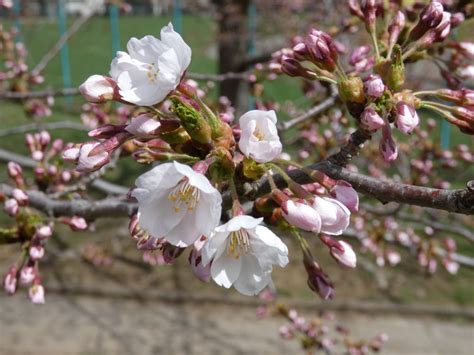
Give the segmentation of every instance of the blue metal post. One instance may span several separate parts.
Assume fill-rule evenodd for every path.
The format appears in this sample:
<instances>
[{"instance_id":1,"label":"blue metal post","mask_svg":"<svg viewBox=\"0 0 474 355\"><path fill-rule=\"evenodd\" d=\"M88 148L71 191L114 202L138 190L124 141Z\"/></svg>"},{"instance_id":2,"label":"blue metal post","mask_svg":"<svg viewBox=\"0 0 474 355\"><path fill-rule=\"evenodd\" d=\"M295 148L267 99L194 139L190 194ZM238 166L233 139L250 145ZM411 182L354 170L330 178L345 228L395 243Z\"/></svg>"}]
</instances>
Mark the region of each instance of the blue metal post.
<instances>
[{"instance_id":1,"label":"blue metal post","mask_svg":"<svg viewBox=\"0 0 474 355\"><path fill-rule=\"evenodd\" d=\"M61 69L62 69L63 83L64 88L71 88L72 86L71 74L69 57L68 44L66 43L61 47L60 51ZM67 31L66 15L64 5L64 0L57 0L57 8L58 24L60 35L63 36ZM72 98L73 97L69 96L66 98L68 105L72 105Z\"/></svg>"},{"instance_id":2,"label":"blue metal post","mask_svg":"<svg viewBox=\"0 0 474 355\"><path fill-rule=\"evenodd\" d=\"M183 0L173 0L173 17L172 21L173 25L175 31L181 34L182 34L182 10L181 1Z\"/></svg>"},{"instance_id":3,"label":"blue metal post","mask_svg":"<svg viewBox=\"0 0 474 355\"><path fill-rule=\"evenodd\" d=\"M118 50L119 52L120 49L120 41L119 20L119 10L118 6L114 5L110 5L109 10L110 26L111 30L112 44L112 57L115 57Z\"/></svg>"},{"instance_id":4,"label":"blue metal post","mask_svg":"<svg viewBox=\"0 0 474 355\"><path fill-rule=\"evenodd\" d=\"M450 148L451 124L445 120L443 120L441 126L441 130L440 134L441 138L441 148L446 150Z\"/></svg>"},{"instance_id":5,"label":"blue metal post","mask_svg":"<svg viewBox=\"0 0 474 355\"><path fill-rule=\"evenodd\" d=\"M15 18L14 26L16 27L17 31L16 37L15 38L15 42L22 42L21 29L21 23L20 19L21 13L21 0L15 0L13 4L13 8L12 8Z\"/></svg>"},{"instance_id":6,"label":"blue metal post","mask_svg":"<svg viewBox=\"0 0 474 355\"><path fill-rule=\"evenodd\" d=\"M257 9L255 4L252 0L248 7L248 30L249 34L248 49L248 57L255 56L256 52L256 37L257 15ZM253 96L249 94L248 97L248 109L252 111L255 107L255 100Z\"/></svg>"}]
</instances>

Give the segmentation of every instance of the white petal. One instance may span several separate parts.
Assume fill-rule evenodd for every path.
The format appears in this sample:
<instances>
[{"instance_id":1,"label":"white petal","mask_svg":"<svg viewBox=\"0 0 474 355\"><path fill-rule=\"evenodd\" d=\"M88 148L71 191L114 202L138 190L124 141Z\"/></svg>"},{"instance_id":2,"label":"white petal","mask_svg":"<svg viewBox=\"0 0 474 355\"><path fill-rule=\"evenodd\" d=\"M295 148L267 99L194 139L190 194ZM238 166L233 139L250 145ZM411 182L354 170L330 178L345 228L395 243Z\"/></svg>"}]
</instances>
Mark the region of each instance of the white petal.
<instances>
[{"instance_id":1,"label":"white petal","mask_svg":"<svg viewBox=\"0 0 474 355\"><path fill-rule=\"evenodd\" d=\"M211 275L213 279L218 285L223 287L228 288L236 281L239 276L241 270L242 264L242 259L238 259L231 257L223 256L219 258L214 260L211 266Z\"/></svg>"},{"instance_id":2,"label":"white petal","mask_svg":"<svg viewBox=\"0 0 474 355\"><path fill-rule=\"evenodd\" d=\"M163 27L161 31L161 39L164 44L174 49L179 59L180 67L182 72L184 72L190 64L192 52L190 47L186 44L182 38L179 33L175 32L171 23L169 23L168 26Z\"/></svg>"},{"instance_id":3,"label":"white petal","mask_svg":"<svg viewBox=\"0 0 474 355\"><path fill-rule=\"evenodd\" d=\"M255 231L248 231L252 238L251 243L252 247L259 260L261 266L265 268L273 264L277 264L281 267L285 267L288 263L288 247L283 243L279 237L274 234L271 230L263 226L257 226Z\"/></svg>"},{"instance_id":4,"label":"white petal","mask_svg":"<svg viewBox=\"0 0 474 355\"><path fill-rule=\"evenodd\" d=\"M215 257L218 250L222 245L226 246L226 241L229 234L225 232L223 233L214 233L206 242L202 250L202 259L203 265L206 265Z\"/></svg>"},{"instance_id":5,"label":"white petal","mask_svg":"<svg viewBox=\"0 0 474 355\"><path fill-rule=\"evenodd\" d=\"M218 227L216 229L217 232L226 232L228 233L242 229L252 229L258 226L263 220L263 218L255 218L251 216L244 215L234 217L225 224Z\"/></svg>"},{"instance_id":6,"label":"white petal","mask_svg":"<svg viewBox=\"0 0 474 355\"><path fill-rule=\"evenodd\" d=\"M242 261L242 266L239 277L234 284L235 289L242 294L250 296L256 295L262 291L271 281L271 272L263 272L259 265L258 261L255 257L251 256L246 256Z\"/></svg>"}]
</instances>

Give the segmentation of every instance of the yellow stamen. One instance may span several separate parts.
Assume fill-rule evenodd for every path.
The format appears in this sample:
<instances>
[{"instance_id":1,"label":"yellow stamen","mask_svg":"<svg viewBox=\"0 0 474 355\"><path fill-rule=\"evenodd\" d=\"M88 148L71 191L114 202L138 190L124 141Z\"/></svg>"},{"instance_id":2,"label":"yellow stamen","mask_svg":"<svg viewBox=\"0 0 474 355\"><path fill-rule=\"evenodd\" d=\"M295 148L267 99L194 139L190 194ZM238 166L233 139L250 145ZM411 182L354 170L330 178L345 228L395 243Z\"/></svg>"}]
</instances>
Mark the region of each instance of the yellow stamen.
<instances>
[{"instance_id":1,"label":"yellow stamen","mask_svg":"<svg viewBox=\"0 0 474 355\"><path fill-rule=\"evenodd\" d=\"M232 256L236 259L239 259L243 255L247 254L250 248L249 235L244 229L242 229L233 232L232 231L228 242L227 253L228 256Z\"/></svg>"},{"instance_id":2,"label":"yellow stamen","mask_svg":"<svg viewBox=\"0 0 474 355\"><path fill-rule=\"evenodd\" d=\"M194 211L199 199L200 191L195 187L189 184L189 180L187 178L183 178L176 186L173 190L168 196L168 200L174 202L173 210L177 213L180 211L183 204L186 206L187 210L191 212Z\"/></svg>"}]
</instances>

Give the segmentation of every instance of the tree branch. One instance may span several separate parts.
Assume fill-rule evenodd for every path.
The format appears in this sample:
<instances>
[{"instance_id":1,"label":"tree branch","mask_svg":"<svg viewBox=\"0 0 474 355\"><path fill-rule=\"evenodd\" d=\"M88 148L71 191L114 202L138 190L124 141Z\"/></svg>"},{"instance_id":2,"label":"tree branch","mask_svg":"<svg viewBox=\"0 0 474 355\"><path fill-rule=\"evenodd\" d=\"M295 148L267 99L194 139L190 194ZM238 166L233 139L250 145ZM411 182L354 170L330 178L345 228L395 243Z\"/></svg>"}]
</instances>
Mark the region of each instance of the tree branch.
<instances>
[{"instance_id":1,"label":"tree branch","mask_svg":"<svg viewBox=\"0 0 474 355\"><path fill-rule=\"evenodd\" d=\"M15 127L7 128L0 130L0 137L4 137L16 134L20 134L32 131L40 130L42 129L47 130L66 129L70 129L84 131L90 130L84 125L80 123L73 122L67 121L58 121L60 122L38 123L33 123Z\"/></svg>"},{"instance_id":2,"label":"tree branch","mask_svg":"<svg viewBox=\"0 0 474 355\"><path fill-rule=\"evenodd\" d=\"M117 185L107 181L100 179L96 179L90 182L90 186L98 190L107 194L114 195L124 195L128 193L129 189L120 185ZM15 162L24 167L29 168L34 168L37 166L37 162L29 158L15 153L0 149L0 161L7 162L11 161Z\"/></svg>"},{"instance_id":3,"label":"tree branch","mask_svg":"<svg viewBox=\"0 0 474 355\"><path fill-rule=\"evenodd\" d=\"M306 112L288 121L282 123L278 125L279 130L287 130L292 127L299 124L304 122L325 111L335 104L337 96L337 90L334 85L330 85L330 96L315 106L310 109Z\"/></svg>"},{"instance_id":4,"label":"tree branch","mask_svg":"<svg viewBox=\"0 0 474 355\"><path fill-rule=\"evenodd\" d=\"M80 216L89 220L93 220L100 217L123 217L130 216L136 212L137 208L137 204L123 199L109 198L101 200L93 201L83 199L67 200L53 200L43 193L38 191L26 191L29 199L29 206L30 206L48 215L57 217L62 216ZM5 184L0 184L0 192L10 197L14 188Z\"/></svg>"}]
</instances>

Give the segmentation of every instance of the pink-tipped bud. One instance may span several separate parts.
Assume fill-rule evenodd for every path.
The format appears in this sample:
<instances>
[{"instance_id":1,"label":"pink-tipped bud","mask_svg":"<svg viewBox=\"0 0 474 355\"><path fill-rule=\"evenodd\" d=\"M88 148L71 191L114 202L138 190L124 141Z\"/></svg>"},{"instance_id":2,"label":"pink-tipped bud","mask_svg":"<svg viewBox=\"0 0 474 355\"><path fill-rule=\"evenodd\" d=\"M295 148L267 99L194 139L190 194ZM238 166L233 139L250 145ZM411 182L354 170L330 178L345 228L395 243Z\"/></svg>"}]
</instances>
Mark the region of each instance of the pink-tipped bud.
<instances>
[{"instance_id":1,"label":"pink-tipped bud","mask_svg":"<svg viewBox=\"0 0 474 355\"><path fill-rule=\"evenodd\" d=\"M87 229L88 225L85 219L81 217L77 216L72 216L74 217L63 217L60 219L60 223L61 222L68 225L73 231L82 231Z\"/></svg>"},{"instance_id":2,"label":"pink-tipped bud","mask_svg":"<svg viewBox=\"0 0 474 355\"><path fill-rule=\"evenodd\" d=\"M385 125L385 121L384 120L375 110L372 106L367 106L361 115L361 119L360 123L362 128L369 131L375 131L381 128Z\"/></svg>"},{"instance_id":3,"label":"pink-tipped bud","mask_svg":"<svg viewBox=\"0 0 474 355\"><path fill-rule=\"evenodd\" d=\"M25 266L21 269L20 274L19 281L21 285L26 285L31 284L36 277L37 275L36 269L31 264Z\"/></svg>"},{"instance_id":4,"label":"pink-tipped bud","mask_svg":"<svg viewBox=\"0 0 474 355\"><path fill-rule=\"evenodd\" d=\"M8 295L12 295L16 292L17 286L17 267L13 265L9 269L3 280L3 286L5 291Z\"/></svg>"},{"instance_id":5,"label":"pink-tipped bud","mask_svg":"<svg viewBox=\"0 0 474 355\"><path fill-rule=\"evenodd\" d=\"M440 1L433 1L424 8L420 14L418 23L416 25L411 31L409 36L410 40L414 41L420 38L428 31L437 27L441 21L443 17L444 8Z\"/></svg>"},{"instance_id":6,"label":"pink-tipped bud","mask_svg":"<svg viewBox=\"0 0 474 355\"><path fill-rule=\"evenodd\" d=\"M82 84L80 85L79 90L80 92L86 100L92 103L101 103L112 100L117 96L118 88L116 82L112 79L108 77L100 75L92 75Z\"/></svg>"},{"instance_id":7,"label":"pink-tipped bud","mask_svg":"<svg viewBox=\"0 0 474 355\"><path fill-rule=\"evenodd\" d=\"M42 259L45 253L44 247L40 245L34 245L30 247L29 252L29 256L32 261L36 261Z\"/></svg>"},{"instance_id":8,"label":"pink-tipped bud","mask_svg":"<svg viewBox=\"0 0 474 355\"><path fill-rule=\"evenodd\" d=\"M303 202L299 202L291 200L287 200L281 205L282 209L282 215L286 221L290 224L299 228L303 230L312 232L319 233L321 229L321 218L316 210L315 210L310 206Z\"/></svg>"},{"instance_id":9,"label":"pink-tipped bud","mask_svg":"<svg viewBox=\"0 0 474 355\"><path fill-rule=\"evenodd\" d=\"M389 124L387 124L382 127L382 137L379 146L379 150L382 155L383 159L387 162L391 162L397 159L398 153L398 149L396 144L392 136L391 132L391 128Z\"/></svg>"},{"instance_id":10,"label":"pink-tipped bud","mask_svg":"<svg viewBox=\"0 0 474 355\"><path fill-rule=\"evenodd\" d=\"M200 280L206 283L210 281L211 277L211 263L206 264L208 265L203 265L201 252L204 245L207 239L207 238L203 236L195 242L192 249L188 259L192 269L193 274Z\"/></svg>"},{"instance_id":11,"label":"pink-tipped bud","mask_svg":"<svg viewBox=\"0 0 474 355\"><path fill-rule=\"evenodd\" d=\"M35 237L41 240L46 239L52 236L53 232L51 225L44 225L36 228Z\"/></svg>"},{"instance_id":12,"label":"pink-tipped bud","mask_svg":"<svg viewBox=\"0 0 474 355\"><path fill-rule=\"evenodd\" d=\"M474 60L474 42L459 42L458 45L459 50L463 55L469 59Z\"/></svg>"},{"instance_id":13,"label":"pink-tipped bud","mask_svg":"<svg viewBox=\"0 0 474 355\"><path fill-rule=\"evenodd\" d=\"M357 212L359 205L359 197L356 190L352 186L351 184L343 180L338 180L335 186L330 191L331 196L343 204L352 212Z\"/></svg>"},{"instance_id":14,"label":"pink-tipped bud","mask_svg":"<svg viewBox=\"0 0 474 355\"><path fill-rule=\"evenodd\" d=\"M41 146L43 149L47 147L51 141L51 137L48 131L41 131L39 134L38 141Z\"/></svg>"},{"instance_id":15,"label":"pink-tipped bud","mask_svg":"<svg viewBox=\"0 0 474 355\"><path fill-rule=\"evenodd\" d=\"M119 133L123 132L126 126L124 125L120 125L106 124L99 127L88 132L88 136L92 138L103 139L108 139Z\"/></svg>"},{"instance_id":16,"label":"pink-tipped bud","mask_svg":"<svg viewBox=\"0 0 474 355\"><path fill-rule=\"evenodd\" d=\"M304 260L304 265L308 275L307 283L311 290L317 293L324 300L330 299L334 297L334 289L333 285L326 274L322 270L316 262L309 260L308 261L306 257Z\"/></svg>"},{"instance_id":17,"label":"pink-tipped bud","mask_svg":"<svg viewBox=\"0 0 474 355\"><path fill-rule=\"evenodd\" d=\"M459 12L452 14L451 19L451 27L453 28L458 26L463 22L465 21L465 16L462 12Z\"/></svg>"},{"instance_id":18,"label":"pink-tipped bud","mask_svg":"<svg viewBox=\"0 0 474 355\"><path fill-rule=\"evenodd\" d=\"M45 295L44 288L41 284L35 284L29 288L28 293L28 297L33 304L44 304L45 302Z\"/></svg>"},{"instance_id":19,"label":"pink-tipped bud","mask_svg":"<svg viewBox=\"0 0 474 355\"><path fill-rule=\"evenodd\" d=\"M79 172L89 172L94 171L99 169L103 166L110 162L110 154L106 151L99 152L98 154L90 156L90 153L96 148L101 145L99 142L86 142L81 145L78 158L76 170Z\"/></svg>"},{"instance_id":20,"label":"pink-tipped bud","mask_svg":"<svg viewBox=\"0 0 474 355\"><path fill-rule=\"evenodd\" d=\"M460 266L459 263L458 263L454 261L449 258L443 258L443 260L442 261L445 268L448 272L449 273L453 275L457 274Z\"/></svg>"},{"instance_id":21,"label":"pink-tipped bud","mask_svg":"<svg viewBox=\"0 0 474 355\"><path fill-rule=\"evenodd\" d=\"M80 150L80 148L78 147L72 147L63 151L62 156L62 158L66 161L74 163L76 163L79 158Z\"/></svg>"},{"instance_id":22,"label":"pink-tipped bud","mask_svg":"<svg viewBox=\"0 0 474 355\"><path fill-rule=\"evenodd\" d=\"M337 260L341 264L347 267L351 268L355 268L357 263L357 257L351 245L341 240L337 241L340 247L330 246L330 252L331 256Z\"/></svg>"},{"instance_id":23,"label":"pink-tipped bud","mask_svg":"<svg viewBox=\"0 0 474 355\"><path fill-rule=\"evenodd\" d=\"M335 69L338 56L337 48L335 47L331 36L324 32L319 30L312 29L306 39L305 44L309 52L312 62L326 70L331 71Z\"/></svg>"},{"instance_id":24,"label":"pink-tipped bud","mask_svg":"<svg viewBox=\"0 0 474 355\"><path fill-rule=\"evenodd\" d=\"M400 11L398 11L392 20L388 28L389 36L389 42L392 47L397 41L401 30L405 27L406 19L404 13Z\"/></svg>"},{"instance_id":25,"label":"pink-tipped bud","mask_svg":"<svg viewBox=\"0 0 474 355\"><path fill-rule=\"evenodd\" d=\"M4 210L9 216L14 217L18 214L19 210L19 206L17 201L13 198L9 199L7 199L4 203Z\"/></svg>"},{"instance_id":26,"label":"pink-tipped bud","mask_svg":"<svg viewBox=\"0 0 474 355\"><path fill-rule=\"evenodd\" d=\"M346 230L350 223L350 216L351 214L349 210L345 205L338 201L332 198L326 197L315 196L315 198L312 207L317 211L321 218L321 233L324 233L332 235L340 235Z\"/></svg>"},{"instance_id":27,"label":"pink-tipped bud","mask_svg":"<svg viewBox=\"0 0 474 355\"><path fill-rule=\"evenodd\" d=\"M9 162L7 165L8 173L10 177L14 179L19 176L22 176L22 169L20 165L18 163L14 162Z\"/></svg>"},{"instance_id":28,"label":"pink-tipped bud","mask_svg":"<svg viewBox=\"0 0 474 355\"><path fill-rule=\"evenodd\" d=\"M381 97L384 93L385 89L385 86L380 76L376 75L370 75L368 79L367 78L364 84L364 87L368 96L370 97L377 98Z\"/></svg>"},{"instance_id":29,"label":"pink-tipped bud","mask_svg":"<svg viewBox=\"0 0 474 355\"><path fill-rule=\"evenodd\" d=\"M131 120L130 124L126 126L125 130L131 134L139 138L150 138L157 134L160 127L162 124L153 117L148 114L142 114L132 119Z\"/></svg>"},{"instance_id":30,"label":"pink-tipped bud","mask_svg":"<svg viewBox=\"0 0 474 355\"><path fill-rule=\"evenodd\" d=\"M396 108L395 126L404 134L411 134L416 127L418 126L420 121L415 108L411 105L403 102L398 102Z\"/></svg>"},{"instance_id":31,"label":"pink-tipped bud","mask_svg":"<svg viewBox=\"0 0 474 355\"><path fill-rule=\"evenodd\" d=\"M28 205L28 196L23 190L16 188L12 190L12 197L17 201L20 206L24 206Z\"/></svg>"}]
</instances>

